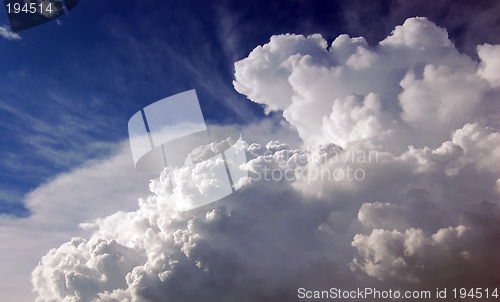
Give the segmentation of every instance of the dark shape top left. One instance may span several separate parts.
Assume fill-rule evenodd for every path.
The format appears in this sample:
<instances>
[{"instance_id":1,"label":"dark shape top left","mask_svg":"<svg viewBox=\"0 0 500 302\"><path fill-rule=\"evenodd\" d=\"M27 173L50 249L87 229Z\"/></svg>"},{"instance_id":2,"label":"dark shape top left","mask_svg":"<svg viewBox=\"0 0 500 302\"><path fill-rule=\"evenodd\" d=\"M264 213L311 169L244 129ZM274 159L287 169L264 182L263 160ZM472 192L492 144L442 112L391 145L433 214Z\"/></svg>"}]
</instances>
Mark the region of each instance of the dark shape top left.
<instances>
[{"instance_id":1,"label":"dark shape top left","mask_svg":"<svg viewBox=\"0 0 500 302\"><path fill-rule=\"evenodd\" d=\"M67 11L75 7L79 0L65 0L64 6L62 0L4 0L4 1L12 31L14 33L37 26L52 20L62 15Z\"/></svg>"}]
</instances>

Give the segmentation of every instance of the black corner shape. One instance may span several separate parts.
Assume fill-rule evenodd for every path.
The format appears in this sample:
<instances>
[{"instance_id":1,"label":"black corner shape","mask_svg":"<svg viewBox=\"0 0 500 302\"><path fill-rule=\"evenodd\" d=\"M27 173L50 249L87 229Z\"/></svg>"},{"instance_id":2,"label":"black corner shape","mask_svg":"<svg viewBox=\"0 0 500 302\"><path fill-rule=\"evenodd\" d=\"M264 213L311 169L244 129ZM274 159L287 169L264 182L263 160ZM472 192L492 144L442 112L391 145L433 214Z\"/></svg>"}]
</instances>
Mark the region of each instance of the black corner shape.
<instances>
[{"instance_id":1,"label":"black corner shape","mask_svg":"<svg viewBox=\"0 0 500 302\"><path fill-rule=\"evenodd\" d=\"M62 0L4 0L4 2L7 12L12 31L14 33L28 29L42 24L52 20L64 14L65 12L70 10L75 7L79 0L64 0L64 7Z\"/></svg>"}]
</instances>

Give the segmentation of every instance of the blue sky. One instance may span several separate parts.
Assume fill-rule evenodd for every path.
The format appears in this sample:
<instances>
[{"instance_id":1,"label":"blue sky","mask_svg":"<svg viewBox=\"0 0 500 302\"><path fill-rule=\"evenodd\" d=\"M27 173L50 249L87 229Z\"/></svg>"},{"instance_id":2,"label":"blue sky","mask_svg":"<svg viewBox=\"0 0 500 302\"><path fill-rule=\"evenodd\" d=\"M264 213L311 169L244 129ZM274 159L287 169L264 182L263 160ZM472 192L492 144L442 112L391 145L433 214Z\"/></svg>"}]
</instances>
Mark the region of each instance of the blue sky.
<instances>
[{"instance_id":1,"label":"blue sky","mask_svg":"<svg viewBox=\"0 0 500 302\"><path fill-rule=\"evenodd\" d=\"M1 142L2 165L1 174L2 192L1 213L21 216L30 215L22 205L23 194L62 171L67 171L89 159L107 156L113 143L127 139L127 119L139 109L161 98L193 88L198 90L206 118L223 123L242 123L250 121L259 115L259 108L231 90L232 62L225 57L215 26L205 26L213 22L213 9L209 7L188 7L175 8L176 4L149 4L145 7L131 1L126 5L96 1L84 1L78 5L78 9L60 18L61 24L51 22L20 33L21 40L1 40L4 59L2 63L1 122L2 131ZM5 25L5 13L1 18Z\"/></svg>"}]
</instances>

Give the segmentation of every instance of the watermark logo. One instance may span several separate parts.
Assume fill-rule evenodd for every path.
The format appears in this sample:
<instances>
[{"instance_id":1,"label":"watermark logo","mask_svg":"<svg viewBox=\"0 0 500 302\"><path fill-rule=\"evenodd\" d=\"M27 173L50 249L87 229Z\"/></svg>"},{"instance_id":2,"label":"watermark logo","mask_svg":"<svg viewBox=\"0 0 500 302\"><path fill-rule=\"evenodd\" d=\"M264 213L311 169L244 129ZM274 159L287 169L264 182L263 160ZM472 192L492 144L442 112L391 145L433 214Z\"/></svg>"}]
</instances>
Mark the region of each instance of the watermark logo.
<instances>
[{"instance_id":1,"label":"watermark logo","mask_svg":"<svg viewBox=\"0 0 500 302\"><path fill-rule=\"evenodd\" d=\"M255 158L260 158L263 163L259 168L251 170L250 179L253 181L261 181L259 180L274 181L305 182L309 184L316 182L343 182L364 181L367 173L365 169L371 165L379 163L379 155L377 151L373 150L345 150L333 144L328 146L323 146L323 150L304 151L296 150L286 150L272 151L268 150L261 154L250 149L250 155Z\"/></svg>"},{"instance_id":2,"label":"watermark logo","mask_svg":"<svg viewBox=\"0 0 500 302\"><path fill-rule=\"evenodd\" d=\"M8 16L12 31L14 33L40 25L52 20L62 15L75 7L79 0L54 0L4 0L4 2Z\"/></svg>"},{"instance_id":3,"label":"watermark logo","mask_svg":"<svg viewBox=\"0 0 500 302\"><path fill-rule=\"evenodd\" d=\"M195 90L190 90L161 100L147 106L136 113L129 120L128 127L130 144L133 158L136 169L145 173L158 175L166 168L174 191L182 191L182 196L188 196L177 208L187 210L202 206L216 201L231 194L243 186L248 178L248 172L240 167L247 162L244 145L240 132L231 127L208 126L205 122Z\"/></svg>"}]
</instances>

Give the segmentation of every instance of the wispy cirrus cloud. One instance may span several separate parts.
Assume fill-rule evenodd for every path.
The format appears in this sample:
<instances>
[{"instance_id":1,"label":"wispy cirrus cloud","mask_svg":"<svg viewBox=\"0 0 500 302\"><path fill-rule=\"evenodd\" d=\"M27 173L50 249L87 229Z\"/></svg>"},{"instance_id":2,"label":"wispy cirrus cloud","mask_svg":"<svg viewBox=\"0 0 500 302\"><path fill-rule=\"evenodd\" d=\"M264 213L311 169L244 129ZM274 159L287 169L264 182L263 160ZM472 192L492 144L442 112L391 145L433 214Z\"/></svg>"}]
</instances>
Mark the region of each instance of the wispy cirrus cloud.
<instances>
[{"instance_id":1,"label":"wispy cirrus cloud","mask_svg":"<svg viewBox=\"0 0 500 302\"><path fill-rule=\"evenodd\" d=\"M4 25L5 26L0 26L0 36L6 39L11 40L20 40L21 38L17 33L13 33L8 27Z\"/></svg>"}]
</instances>

